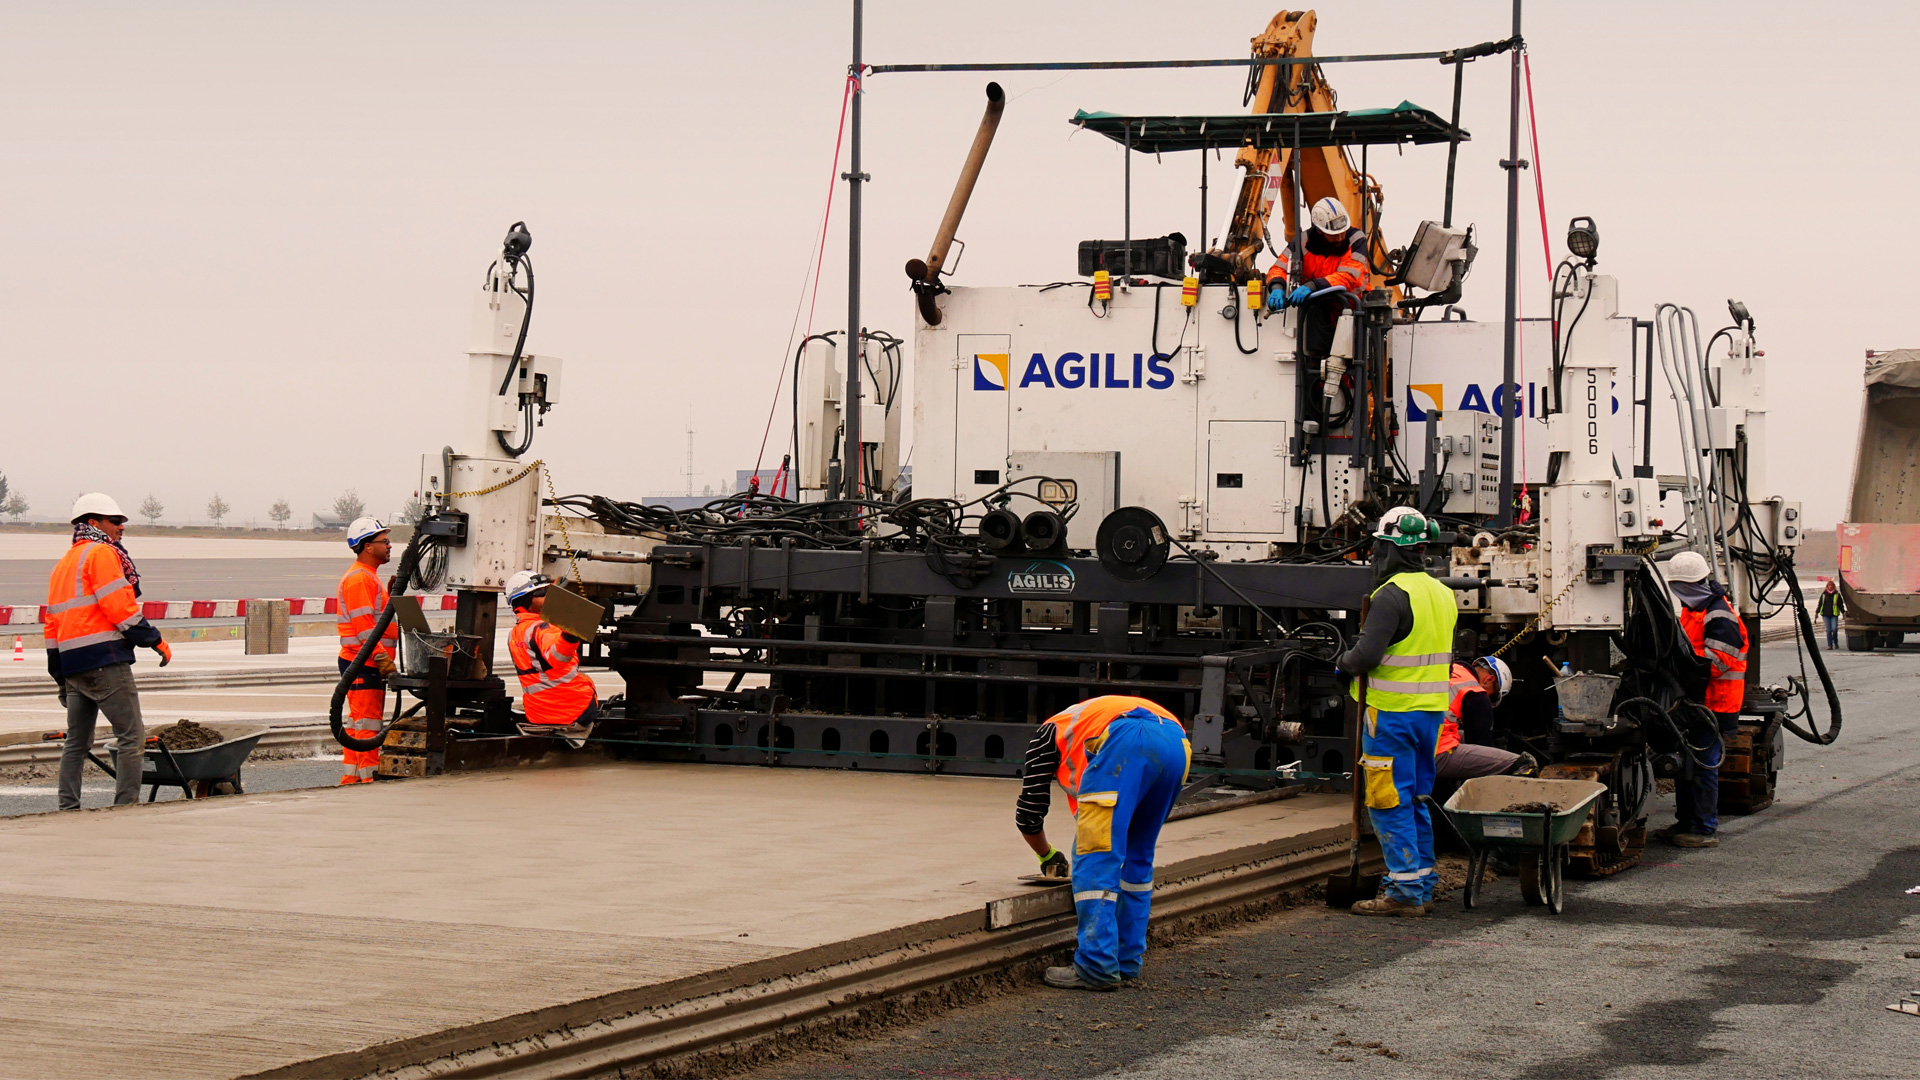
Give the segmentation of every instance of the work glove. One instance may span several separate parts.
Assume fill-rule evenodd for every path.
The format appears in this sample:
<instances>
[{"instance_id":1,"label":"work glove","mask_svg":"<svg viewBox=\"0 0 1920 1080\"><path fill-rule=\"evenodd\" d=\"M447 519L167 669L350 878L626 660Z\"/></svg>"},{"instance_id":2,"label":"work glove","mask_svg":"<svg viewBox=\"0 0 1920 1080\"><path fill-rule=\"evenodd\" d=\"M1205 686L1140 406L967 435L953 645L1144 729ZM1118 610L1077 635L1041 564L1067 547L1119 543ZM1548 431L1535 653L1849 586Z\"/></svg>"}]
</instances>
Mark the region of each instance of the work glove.
<instances>
[{"instance_id":1,"label":"work glove","mask_svg":"<svg viewBox=\"0 0 1920 1080\"><path fill-rule=\"evenodd\" d=\"M1293 305L1299 305L1307 299L1313 290L1310 285L1304 284L1293 287L1287 297L1287 303Z\"/></svg>"},{"instance_id":2,"label":"work glove","mask_svg":"<svg viewBox=\"0 0 1920 1080\"><path fill-rule=\"evenodd\" d=\"M1050 846L1048 853L1043 856L1039 856L1041 876L1065 879L1071 876L1070 863L1066 854Z\"/></svg>"},{"instance_id":3,"label":"work glove","mask_svg":"<svg viewBox=\"0 0 1920 1080\"><path fill-rule=\"evenodd\" d=\"M392 657L385 654L378 654L374 659L374 666L382 678L392 677L397 671L397 667Z\"/></svg>"},{"instance_id":4,"label":"work glove","mask_svg":"<svg viewBox=\"0 0 1920 1080\"><path fill-rule=\"evenodd\" d=\"M64 680L57 682L57 696L59 705L64 709L67 705L67 696L68 692L66 682Z\"/></svg>"},{"instance_id":5,"label":"work glove","mask_svg":"<svg viewBox=\"0 0 1920 1080\"><path fill-rule=\"evenodd\" d=\"M169 645L163 639L152 646L160 658L159 666L164 667L168 665L172 658L172 651Z\"/></svg>"},{"instance_id":6,"label":"work glove","mask_svg":"<svg viewBox=\"0 0 1920 1080\"><path fill-rule=\"evenodd\" d=\"M1280 311L1288 304L1285 291L1276 289L1267 293L1265 303L1266 308L1270 311Z\"/></svg>"}]
</instances>

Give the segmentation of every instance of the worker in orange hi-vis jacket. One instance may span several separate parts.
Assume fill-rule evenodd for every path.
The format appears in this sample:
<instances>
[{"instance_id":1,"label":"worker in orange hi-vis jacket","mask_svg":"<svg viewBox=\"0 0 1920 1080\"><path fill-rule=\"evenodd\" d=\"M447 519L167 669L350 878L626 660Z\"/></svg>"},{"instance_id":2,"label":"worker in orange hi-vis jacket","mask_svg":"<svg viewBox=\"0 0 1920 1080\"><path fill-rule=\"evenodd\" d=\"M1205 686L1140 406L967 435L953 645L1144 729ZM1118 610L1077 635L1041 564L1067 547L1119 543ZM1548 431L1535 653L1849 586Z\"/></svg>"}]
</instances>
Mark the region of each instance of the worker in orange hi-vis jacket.
<instances>
[{"instance_id":1,"label":"worker in orange hi-vis jacket","mask_svg":"<svg viewBox=\"0 0 1920 1080\"><path fill-rule=\"evenodd\" d=\"M1298 274L1292 263L1292 253L1284 246L1275 252L1275 260L1267 275L1267 306L1274 311L1289 306L1300 307L1301 352L1311 360L1324 359L1331 351L1338 314L1352 306L1369 287L1368 238L1363 230L1353 227L1345 207L1336 199L1327 196L1317 201L1311 209L1312 227L1303 231Z\"/></svg>"},{"instance_id":2,"label":"worker in orange hi-vis jacket","mask_svg":"<svg viewBox=\"0 0 1920 1080\"><path fill-rule=\"evenodd\" d=\"M132 670L135 646L153 648L166 666L172 653L158 630L145 620L140 603L140 575L120 542L127 520L112 498L98 492L81 495L72 507L73 544L51 573L44 619L48 668L67 713L67 730L58 776L58 809L79 810L82 774L100 713L105 713L114 733L115 805L136 803L144 761L145 731Z\"/></svg>"},{"instance_id":3,"label":"worker in orange hi-vis jacket","mask_svg":"<svg viewBox=\"0 0 1920 1080\"><path fill-rule=\"evenodd\" d=\"M538 573L522 570L509 577L504 591L517 620L509 635L509 652L523 690L523 707L528 724L588 729L598 718L597 690L591 678L580 670L579 651L582 640L544 621L542 615L549 579Z\"/></svg>"},{"instance_id":4,"label":"worker in orange hi-vis jacket","mask_svg":"<svg viewBox=\"0 0 1920 1080\"><path fill-rule=\"evenodd\" d=\"M357 558L339 583L337 629L340 640L339 665L343 674L372 634L379 616L389 601L389 591L377 575L378 568L391 560L391 541L388 527L376 518L362 517L348 525L347 541ZM345 727L357 738L372 738L378 735L384 708L385 678L396 670L395 649L398 628L391 623L347 695L348 718ZM378 750L359 751L344 748L340 785L373 781L378 763Z\"/></svg>"}]
</instances>

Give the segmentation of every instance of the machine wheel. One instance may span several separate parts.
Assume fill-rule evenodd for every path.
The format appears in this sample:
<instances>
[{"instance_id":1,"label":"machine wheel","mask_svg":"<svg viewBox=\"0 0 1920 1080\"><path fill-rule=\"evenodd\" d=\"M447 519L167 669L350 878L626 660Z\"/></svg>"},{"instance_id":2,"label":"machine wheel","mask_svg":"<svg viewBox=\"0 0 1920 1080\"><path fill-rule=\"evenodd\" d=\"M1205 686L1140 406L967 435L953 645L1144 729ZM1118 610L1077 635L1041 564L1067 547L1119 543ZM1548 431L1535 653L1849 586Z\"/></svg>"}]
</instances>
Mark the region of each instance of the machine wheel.
<instances>
[{"instance_id":1,"label":"machine wheel","mask_svg":"<svg viewBox=\"0 0 1920 1080\"><path fill-rule=\"evenodd\" d=\"M1873 647L1872 636L1865 632L1859 632L1848 630L1845 636L1846 649L1851 652L1862 652L1871 651Z\"/></svg>"},{"instance_id":2,"label":"machine wheel","mask_svg":"<svg viewBox=\"0 0 1920 1080\"><path fill-rule=\"evenodd\" d=\"M1543 872L1543 858L1539 854L1522 855L1519 860L1519 880L1523 899L1528 906L1542 906L1548 902L1547 890L1550 874Z\"/></svg>"}]
</instances>

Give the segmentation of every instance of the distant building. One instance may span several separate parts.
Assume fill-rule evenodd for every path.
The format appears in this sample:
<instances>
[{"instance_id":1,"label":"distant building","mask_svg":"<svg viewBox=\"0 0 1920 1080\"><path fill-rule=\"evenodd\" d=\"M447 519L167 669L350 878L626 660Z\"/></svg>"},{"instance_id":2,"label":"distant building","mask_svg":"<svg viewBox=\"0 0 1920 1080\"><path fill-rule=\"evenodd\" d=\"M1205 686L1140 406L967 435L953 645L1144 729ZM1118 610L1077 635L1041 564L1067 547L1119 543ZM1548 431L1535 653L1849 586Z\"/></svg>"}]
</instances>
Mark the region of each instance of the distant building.
<instances>
[{"instance_id":1,"label":"distant building","mask_svg":"<svg viewBox=\"0 0 1920 1080\"><path fill-rule=\"evenodd\" d=\"M348 524L346 520L337 516L315 511L312 516L312 529L316 531L344 531Z\"/></svg>"}]
</instances>

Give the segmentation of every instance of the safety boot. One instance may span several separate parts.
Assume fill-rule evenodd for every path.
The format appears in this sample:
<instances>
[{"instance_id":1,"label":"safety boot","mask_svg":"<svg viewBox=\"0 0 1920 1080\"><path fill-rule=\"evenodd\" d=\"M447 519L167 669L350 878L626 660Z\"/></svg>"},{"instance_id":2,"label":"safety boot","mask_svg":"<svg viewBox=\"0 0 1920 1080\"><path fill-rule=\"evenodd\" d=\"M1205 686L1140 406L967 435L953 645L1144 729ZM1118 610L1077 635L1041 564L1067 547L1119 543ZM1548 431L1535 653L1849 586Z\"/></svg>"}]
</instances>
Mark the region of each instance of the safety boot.
<instances>
[{"instance_id":1,"label":"safety boot","mask_svg":"<svg viewBox=\"0 0 1920 1080\"><path fill-rule=\"evenodd\" d=\"M1417 904L1407 904L1385 897L1380 897L1372 900L1360 901L1353 904L1350 909L1353 914L1367 916L1394 917L1426 917L1427 913L1425 905Z\"/></svg>"},{"instance_id":2,"label":"safety boot","mask_svg":"<svg viewBox=\"0 0 1920 1080\"><path fill-rule=\"evenodd\" d=\"M1043 977L1044 984L1056 988L1104 992L1116 990L1119 984L1101 984L1089 982L1082 977L1077 966L1071 965L1047 968Z\"/></svg>"}]
</instances>

